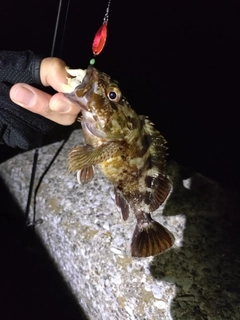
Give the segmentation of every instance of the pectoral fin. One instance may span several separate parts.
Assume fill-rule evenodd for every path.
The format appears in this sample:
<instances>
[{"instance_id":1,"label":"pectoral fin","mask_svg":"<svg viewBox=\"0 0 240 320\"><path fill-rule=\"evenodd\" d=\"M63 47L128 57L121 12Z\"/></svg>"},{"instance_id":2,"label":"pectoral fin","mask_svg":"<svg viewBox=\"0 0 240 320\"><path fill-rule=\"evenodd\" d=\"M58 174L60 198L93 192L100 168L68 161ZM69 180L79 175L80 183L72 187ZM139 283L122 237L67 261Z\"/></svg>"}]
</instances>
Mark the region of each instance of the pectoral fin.
<instances>
[{"instance_id":1,"label":"pectoral fin","mask_svg":"<svg viewBox=\"0 0 240 320\"><path fill-rule=\"evenodd\" d=\"M115 142L110 142L100 146L97 148L88 145L75 147L70 153L68 157L68 171L70 172L74 172L78 170L82 170L84 168L92 166L107 160L115 155L119 150L119 145Z\"/></svg>"}]
</instances>

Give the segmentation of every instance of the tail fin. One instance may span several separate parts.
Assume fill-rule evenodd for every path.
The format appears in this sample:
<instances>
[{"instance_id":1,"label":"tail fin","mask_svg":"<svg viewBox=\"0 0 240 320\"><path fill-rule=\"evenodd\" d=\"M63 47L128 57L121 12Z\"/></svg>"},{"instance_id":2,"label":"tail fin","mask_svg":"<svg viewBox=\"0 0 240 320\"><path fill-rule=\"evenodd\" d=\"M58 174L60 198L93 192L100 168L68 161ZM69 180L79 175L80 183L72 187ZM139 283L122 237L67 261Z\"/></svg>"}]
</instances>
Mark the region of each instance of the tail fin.
<instances>
[{"instance_id":1,"label":"tail fin","mask_svg":"<svg viewBox=\"0 0 240 320\"><path fill-rule=\"evenodd\" d=\"M131 246L131 253L133 257L144 257L153 256L162 253L171 247L174 243L175 238L171 232L163 226L151 218L150 214L145 214L144 219L138 220L133 236Z\"/></svg>"}]
</instances>

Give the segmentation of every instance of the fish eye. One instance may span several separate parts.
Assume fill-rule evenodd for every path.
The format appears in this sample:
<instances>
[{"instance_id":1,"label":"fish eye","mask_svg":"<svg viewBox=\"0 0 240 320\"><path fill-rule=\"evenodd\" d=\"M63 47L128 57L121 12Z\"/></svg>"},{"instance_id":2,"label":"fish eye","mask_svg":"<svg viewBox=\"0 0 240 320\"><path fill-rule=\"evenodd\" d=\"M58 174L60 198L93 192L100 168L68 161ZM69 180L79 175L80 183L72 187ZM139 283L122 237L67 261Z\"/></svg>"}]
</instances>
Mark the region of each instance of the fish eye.
<instances>
[{"instance_id":1,"label":"fish eye","mask_svg":"<svg viewBox=\"0 0 240 320\"><path fill-rule=\"evenodd\" d=\"M114 100L117 98L117 95L115 91L111 91L110 93L109 91L108 97L109 95L109 99Z\"/></svg>"},{"instance_id":2,"label":"fish eye","mask_svg":"<svg viewBox=\"0 0 240 320\"><path fill-rule=\"evenodd\" d=\"M118 102L121 98L121 91L116 87L109 87L108 89L107 87L106 93L109 100L114 102Z\"/></svg>"}]
</instances>

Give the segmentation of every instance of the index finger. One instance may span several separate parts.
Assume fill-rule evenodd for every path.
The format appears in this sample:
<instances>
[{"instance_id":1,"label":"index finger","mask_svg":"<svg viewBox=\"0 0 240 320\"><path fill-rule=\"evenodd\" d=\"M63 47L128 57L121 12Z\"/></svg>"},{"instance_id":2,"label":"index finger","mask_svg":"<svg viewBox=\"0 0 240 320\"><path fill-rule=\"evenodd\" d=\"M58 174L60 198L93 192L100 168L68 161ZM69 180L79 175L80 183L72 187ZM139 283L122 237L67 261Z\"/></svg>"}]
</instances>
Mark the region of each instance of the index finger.
<instances>
[{"instance_id":1,"label":"index finger","mask_svg":"<svg viewBox=\"0 0 240 320\"><path fill-rule=\"evenodd\" d=\"M41 81L44 86L50 86L55 90L59 92L63 92L64 88L67 84L67 73L66 68L65 70L66 65L64 61L58 58L50 57L51 58L46 58L42 60L40 67L40 77Z\"/></svg>"}]
</instances>

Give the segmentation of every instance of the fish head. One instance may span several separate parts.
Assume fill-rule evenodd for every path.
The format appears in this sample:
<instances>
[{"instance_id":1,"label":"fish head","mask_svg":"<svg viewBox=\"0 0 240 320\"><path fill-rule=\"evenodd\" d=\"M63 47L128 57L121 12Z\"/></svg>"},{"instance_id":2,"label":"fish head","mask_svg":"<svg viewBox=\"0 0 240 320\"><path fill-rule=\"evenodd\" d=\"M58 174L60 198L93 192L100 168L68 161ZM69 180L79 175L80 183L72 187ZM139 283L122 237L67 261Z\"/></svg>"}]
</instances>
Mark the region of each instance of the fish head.
<instances>
[{"instance_id":1,"label":"fish head","mask_svg":"<svg viewBox=\"0 0 240 320\"><path fill-rule=\"evenodd\" d=\"M86 137L86 132L102 139L111 140L121 139L128 134L129 128L131 129L131 124L129 127L129 118L136 119L133 114L134 112L129 105L126 99L123 97L117 81L111 79L111 77L105 73L99 71L91 65L85 70L66 70L70 75L74 77L69 80L69 84L73 87L73 91L69 93L65 93L65 96L71 101L80 107L82 118L82 127L85 132Z\"/></svg>"}]
</instances>

